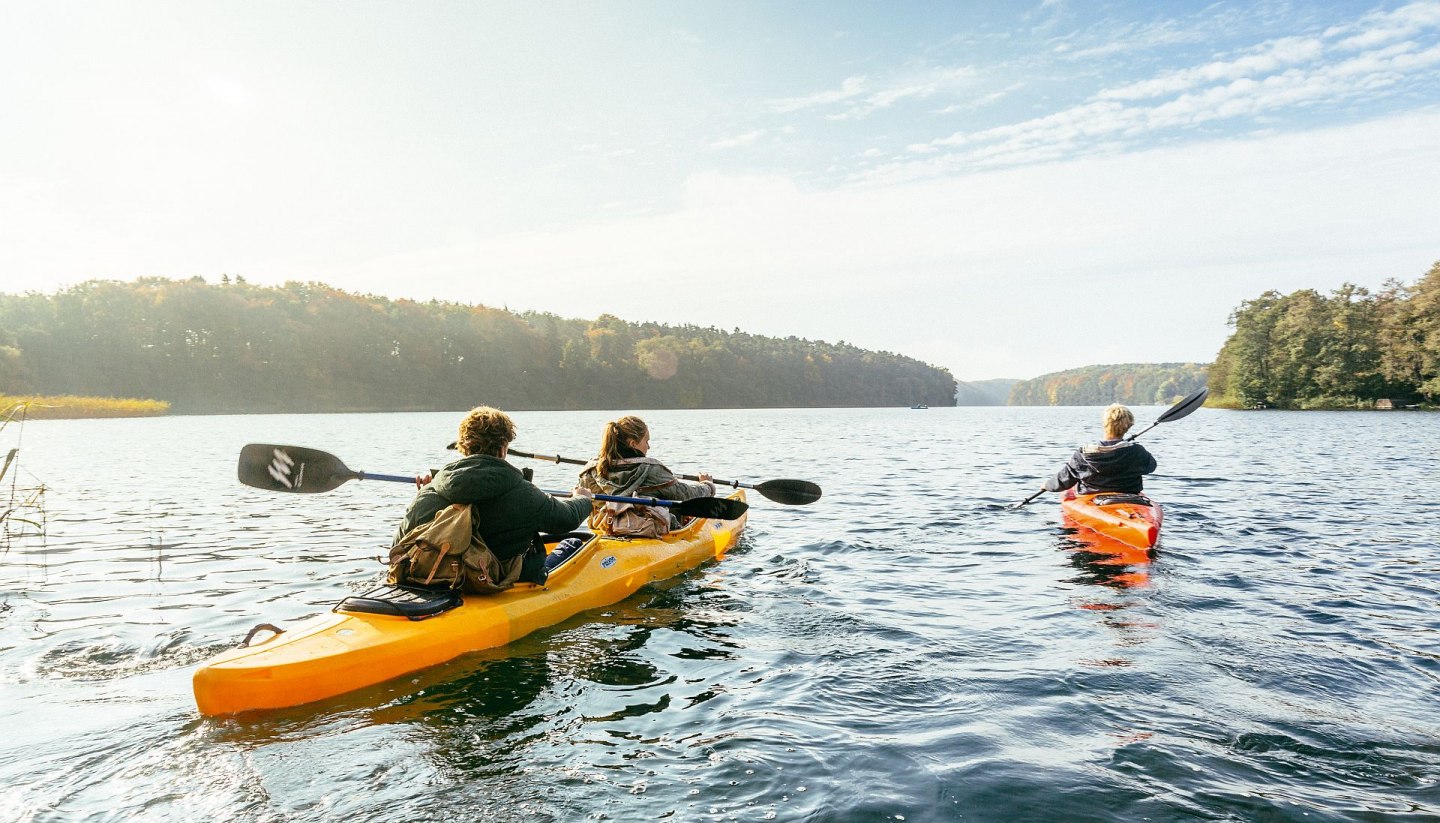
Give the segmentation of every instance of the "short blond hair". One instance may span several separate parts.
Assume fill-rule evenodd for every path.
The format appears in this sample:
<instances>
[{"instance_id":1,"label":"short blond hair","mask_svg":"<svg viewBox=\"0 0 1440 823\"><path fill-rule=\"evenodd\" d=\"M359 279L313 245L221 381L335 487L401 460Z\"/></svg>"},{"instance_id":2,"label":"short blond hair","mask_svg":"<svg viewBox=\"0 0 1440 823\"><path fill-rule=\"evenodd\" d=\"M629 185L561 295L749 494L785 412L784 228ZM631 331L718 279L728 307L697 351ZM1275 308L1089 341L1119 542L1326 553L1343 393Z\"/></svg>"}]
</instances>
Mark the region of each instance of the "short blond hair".
<instances>
[{"instance_id":1,"label":"short blond hair","mask_svg":"<svg viewBox=\"0 0 1440 823\"><path fill-rule=\"evenodd\" d=\"M460 454L467 456L482 454L499 456L502 448L510 443L517 436L513 420L505 412L487 406L473 408L460 423L456 447Z\"/></svg>"},{"instance_id":2,"label":"short blond hair","mask_svg":"<svg viewBox=\"0 0 1440 823\"><path fill-rule=\"evenodd\" d=\"M1111 405L1105 409L1102 418L1106 439L1118 439L1124 436L1134 424L1134 415L1126 406L1117 403Z\"/></svg>"}]
</instances>

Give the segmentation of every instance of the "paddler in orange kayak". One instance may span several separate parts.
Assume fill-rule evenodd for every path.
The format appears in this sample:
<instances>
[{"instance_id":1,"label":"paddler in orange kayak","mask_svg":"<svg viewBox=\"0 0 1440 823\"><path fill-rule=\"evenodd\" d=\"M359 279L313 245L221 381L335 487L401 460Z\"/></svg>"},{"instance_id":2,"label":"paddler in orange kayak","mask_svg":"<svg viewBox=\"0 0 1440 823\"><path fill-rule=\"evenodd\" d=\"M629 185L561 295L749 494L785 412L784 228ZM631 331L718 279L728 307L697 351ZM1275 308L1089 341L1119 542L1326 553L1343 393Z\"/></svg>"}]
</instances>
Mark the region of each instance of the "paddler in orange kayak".
<instances>
[{"instance_id":1,"label":"paddler in orange kayak","mask_svg":"<svg viewBox=\"0 0 1440 823\"><path fill-rule=\"evenodd\" d=\"M1123 438L1135 422L1133 414L1125 405L1113 404L1103 411L1104 440L1078 448L1056 474L1045 483L1044 490L1054 492L1062 491L1078 485L1078 494L1088 494L1106 492L1139 493L1143 491L1143 475L1154 472L1157 466L1155 458L1140 444Z\"/></svg>"}]
</instances>

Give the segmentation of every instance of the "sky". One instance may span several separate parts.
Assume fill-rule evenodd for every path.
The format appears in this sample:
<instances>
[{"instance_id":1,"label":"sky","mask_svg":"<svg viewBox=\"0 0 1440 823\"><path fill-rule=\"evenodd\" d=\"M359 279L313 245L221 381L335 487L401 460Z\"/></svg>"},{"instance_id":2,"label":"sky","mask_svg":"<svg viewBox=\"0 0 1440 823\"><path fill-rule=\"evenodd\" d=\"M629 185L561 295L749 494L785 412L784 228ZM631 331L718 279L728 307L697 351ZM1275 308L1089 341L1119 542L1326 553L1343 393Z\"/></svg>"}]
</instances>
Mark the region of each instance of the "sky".
<instances>
[{"instance_id":1,"label":"sky","mask_svg":"<svg viewBox=\"0 0 1440 823\"><path fill-rule=\"evenodd\" d=\"M778 2L627 0L623 2L0 2L0 292L52 292L92 279L241 275L257 285L302 280L393 298L436 299L587 318L600 315L824 340L901 353L947 368L959 379L1022 378L1102 362L1210 362L1228 335L1229 312L1262 292L1417 281L1440 256L1440 0L1416 2Z\"/></svg>"}]
</instances>

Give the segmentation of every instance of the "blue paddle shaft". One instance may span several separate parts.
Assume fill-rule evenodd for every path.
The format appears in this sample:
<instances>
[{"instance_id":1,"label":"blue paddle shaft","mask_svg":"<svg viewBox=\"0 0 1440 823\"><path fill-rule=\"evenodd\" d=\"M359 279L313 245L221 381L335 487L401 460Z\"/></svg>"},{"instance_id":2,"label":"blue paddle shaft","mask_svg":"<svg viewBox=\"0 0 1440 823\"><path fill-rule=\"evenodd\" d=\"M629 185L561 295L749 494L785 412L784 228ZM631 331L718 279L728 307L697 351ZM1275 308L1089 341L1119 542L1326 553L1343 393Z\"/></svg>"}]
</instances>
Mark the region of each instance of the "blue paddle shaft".
<instances>
[{"instance_id":1,"label":"blue paddle shaft","mask_svg":"<svg viewBox=\"0 0 1440 823\"><path fill-rule=\"evenodd\" d=\"M642 505L661 506L677 506L681 501L666 500L650 497L646 498L596 494L592 497L596 500ZM362 472L356 472L357 479L364 480L375 480L408 483L415 483L416 478L412 476L402 476ZM560 497L572 497L571 491L543 490L547 494Z\"/></svg>"},{"instance_id":2,"label":"blue paddle shaft","mask_svg":"<svg viewBox=\"0 0 1440 823\"><path fill-rule=\"evenodd\" d=\"M409 483L414 484L417 478L413 476L402 476L362 472L356 472L358 480L376 480Z\"/></svg>"}]
</instances>

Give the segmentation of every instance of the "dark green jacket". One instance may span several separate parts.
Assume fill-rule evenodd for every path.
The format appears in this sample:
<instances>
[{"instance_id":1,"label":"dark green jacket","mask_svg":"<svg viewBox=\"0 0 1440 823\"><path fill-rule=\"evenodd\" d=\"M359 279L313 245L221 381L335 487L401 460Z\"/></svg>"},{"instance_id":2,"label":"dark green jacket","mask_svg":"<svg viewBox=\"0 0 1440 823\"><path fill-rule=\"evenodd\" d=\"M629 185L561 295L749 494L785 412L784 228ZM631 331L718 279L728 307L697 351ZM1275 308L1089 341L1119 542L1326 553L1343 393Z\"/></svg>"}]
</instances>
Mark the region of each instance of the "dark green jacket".
<instances>
[{"instance_id":1,"label":"dark green jacket","mask_svg":"<svg viewBox=\"0 0 1440 823\"><path fill-rule=\"evenodd\" d=\"M576 529L592 511L592 501L587 498L557 499L546 494L524 478L519 470L498 457L487 455L473 455L450 463L434 475L432 481L420 491L410 505L396 533L395 542L416 526L430 521L440 510L453 503L475 504L479 534L501 561L523 554L537 533L564 533Z\"/></svg>"}]
</instances>

